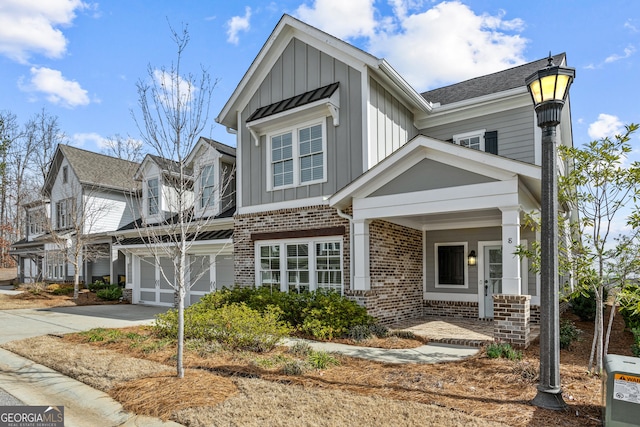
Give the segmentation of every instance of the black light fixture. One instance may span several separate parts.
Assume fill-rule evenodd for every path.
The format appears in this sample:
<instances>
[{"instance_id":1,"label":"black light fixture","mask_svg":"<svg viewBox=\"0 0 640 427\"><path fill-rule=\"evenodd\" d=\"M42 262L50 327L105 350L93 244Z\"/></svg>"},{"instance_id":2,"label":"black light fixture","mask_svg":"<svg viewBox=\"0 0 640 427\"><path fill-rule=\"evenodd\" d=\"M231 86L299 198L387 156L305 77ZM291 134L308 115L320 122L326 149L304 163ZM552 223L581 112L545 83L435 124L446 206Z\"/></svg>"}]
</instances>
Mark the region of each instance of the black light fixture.
<instances>
[{"instance_id":1,"label":"black light fixture","mask_svg":"<svg viewBox=\"0 0 640 427\"><path fill-rule=\"evenodd\" d=\"M477 259L475 250L471 250L468 256L468 265L471 266L475 266L477 262Z\"/></svg>"},{"instance_id":2,"label":"black light fixture","mask_svg":"<svg viewBox=\"0 0 640 427\"><path fill-rule=\"evenodd\" d=\"M556 146L556 127L561 121L561 113L571 85L575 76L575 69L553 65L550 53L547 66L528 77L525 81L533 101L537 117L537 124L542 130L541 199L541 230L540 251L541 255L540 274L541 281L540 300L540 367L538 391L532 403L539 407L557 410L563 409L567 406L561 395L559 366L560 362L559 343L559 311L558 256L557 233L558 227L557 216L558 212Z\"/></svg>"}]
</instances>

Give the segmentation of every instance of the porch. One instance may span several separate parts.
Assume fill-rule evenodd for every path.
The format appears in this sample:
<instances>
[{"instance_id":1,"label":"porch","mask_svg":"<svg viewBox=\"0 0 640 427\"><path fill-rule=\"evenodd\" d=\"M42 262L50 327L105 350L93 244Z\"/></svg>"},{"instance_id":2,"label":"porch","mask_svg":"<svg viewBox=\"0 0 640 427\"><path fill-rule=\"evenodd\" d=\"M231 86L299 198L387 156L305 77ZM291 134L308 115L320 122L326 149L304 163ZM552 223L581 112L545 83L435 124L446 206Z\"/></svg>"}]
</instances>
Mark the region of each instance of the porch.
<instances>
[{"instance_id":1,"label":"porch","mask_svg":"<svg viewBox=\"0 0 640 427\"><path fill-rule=\"evenodd\" d=\"M494 342L494 322L490 320L471 319L461 318L428 316L400 321L391 325L389 329L398 330L404 330L412 332L418 336L426 338L431 342L472 347L479 347ZM539 335L540 329L538 324L530 324L530 333L531 341L535 340Z\"/></svg>"}]
</instances>

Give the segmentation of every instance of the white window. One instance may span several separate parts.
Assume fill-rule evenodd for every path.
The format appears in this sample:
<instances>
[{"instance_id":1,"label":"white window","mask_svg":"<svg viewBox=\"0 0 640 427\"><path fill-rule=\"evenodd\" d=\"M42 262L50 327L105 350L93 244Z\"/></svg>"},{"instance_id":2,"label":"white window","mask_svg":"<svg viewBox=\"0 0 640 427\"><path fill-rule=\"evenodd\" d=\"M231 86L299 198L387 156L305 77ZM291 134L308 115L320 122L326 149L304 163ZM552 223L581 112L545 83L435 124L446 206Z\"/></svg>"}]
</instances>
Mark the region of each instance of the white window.
<instances>
[{"instance_id":1,"label":"white window","mask_svg":"<svg viewBox=\"0 0 640 427\"><path fill-rule=\"evenodd\" d=\"M158 178L152 178L147 181L147 188L148 214L153 215L157 214L159 210L159 191Z\"/></svg>"},{"instance_id":2,"label":"white window","mask_svg":"<svg viewBox=\"0 0 640 427\"><path fill-rule=\"evenodd\" d=\"M205 165L201 170L201 177L200 181L201 185L200 206L202 208L208 208L214 206L215 202L215 196L214 192L215 184L214 165Z\"/></svg>"},{"instance_id":3,"label":"white window","mask_svg":"<svg viewBox=\"0 0 640 427\"><path fill-rule=\"evenodd\" d=\"M268 286L275 290L288 291L297 293L319 289L331 289L341 292L343 285L343 273L342 269L343 259L341 238L332 237L311 240L299 239L293 241L273 242L256 242L256 286Z\"/></svg>"},{"instance_id":4,"label":"white window","mask_svg":"<svg viewBox=\"0 0 640 427\"><path fill-rule=\"evenodd\" d=\"M269 143L268 155L269 159L269 173L268 180L270 189L275 189L321 182L326 180L326 134L324 121L313 123L308 123L295 128L274 133L267 136Z\"/></svg>"},{"instance_id":5,"label":"white window","mask_svg":"<svg viewBox=\"0 0 640 427\"><path fill-rule=\"evenodd\" d=\"M435 243L435 287L444 288L468 288L467 242L453 242L449 243Z\"/></svg>"},{"instance_id":6,"label":"white window","mask_svg":"<svg viewBox=\"0 0 640 427\"><path fill-rule=\"evenodd\" d=\"M72 227L73 199L65 199L55 203L56 209L56 229L62 229Z\"/></svg>"},{"instance_id":7,"label":"white window","mask_svg":"<svg viewBox=\"0 0 640 427\"><path fill-rule=\"evenodd\" d=\"M478 130L476 131L470 132L462 134L454 135L453 138L454 143L465 147L474 149L482 151L485 151L485 143L484 138L485 130Z\"/></svg>"},{"instance_id":8,"label":"white window","mask_svg":"<svg viewBox=\"0 0 640 427\"><path fill-rule=\"evenodd\" d=\"M69 183L68 182L68 166L63 166L62 171L62 176L63 184Z\"/></svg>"}]
</instances>

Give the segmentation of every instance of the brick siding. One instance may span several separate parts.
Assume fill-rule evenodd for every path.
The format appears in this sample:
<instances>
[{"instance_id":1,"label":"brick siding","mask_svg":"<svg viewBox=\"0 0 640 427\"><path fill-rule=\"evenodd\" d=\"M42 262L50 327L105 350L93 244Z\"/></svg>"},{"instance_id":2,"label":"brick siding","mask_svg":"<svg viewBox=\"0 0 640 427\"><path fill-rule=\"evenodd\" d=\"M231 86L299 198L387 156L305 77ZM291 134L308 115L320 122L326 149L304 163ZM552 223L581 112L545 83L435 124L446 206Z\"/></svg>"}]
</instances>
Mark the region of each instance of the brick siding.
<instances>
[{"instance_id":1,"label":"brick siding","mask_svg":"<svg viewBox=\"0 0 640 427\"><path fill-rule=\"evenodd\" d=\"M443 301L425 300L423 303L423 312L425 316L459 317L464 318L475 319L479 319L479 308L477 302L467 302Z\"/></svg>"},{"instance_id":2,"label":"brick siding","mask_svg":"<svg viewBox=\"0 0 640 427\"><path fill-rule=\"evenodd\" d=\"M530 295L510 295L498 294L493 296L494 304L494 337L496 341L510 343L516 347L527 348L530 343Z\"/></svg>"}]
</instances>

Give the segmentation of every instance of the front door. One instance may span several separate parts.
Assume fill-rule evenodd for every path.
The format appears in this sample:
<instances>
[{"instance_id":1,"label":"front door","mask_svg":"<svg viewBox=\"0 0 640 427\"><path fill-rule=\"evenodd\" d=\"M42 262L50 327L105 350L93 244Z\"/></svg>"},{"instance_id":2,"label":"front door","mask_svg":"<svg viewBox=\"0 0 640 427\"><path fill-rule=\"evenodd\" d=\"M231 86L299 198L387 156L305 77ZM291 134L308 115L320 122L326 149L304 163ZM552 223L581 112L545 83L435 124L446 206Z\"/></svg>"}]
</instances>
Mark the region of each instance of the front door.
<instances>
[{"instance_id":1,"label":"front door","mask_svg":"<svg viewBox=\"0 0 640 427\"><path fill-rule=\"evenodd\" d=\"M502 293L502 246L485 246L483 255L484 263L484 296L485 318L493 318L493 295Z\"/></svg>"}]
</instances>

